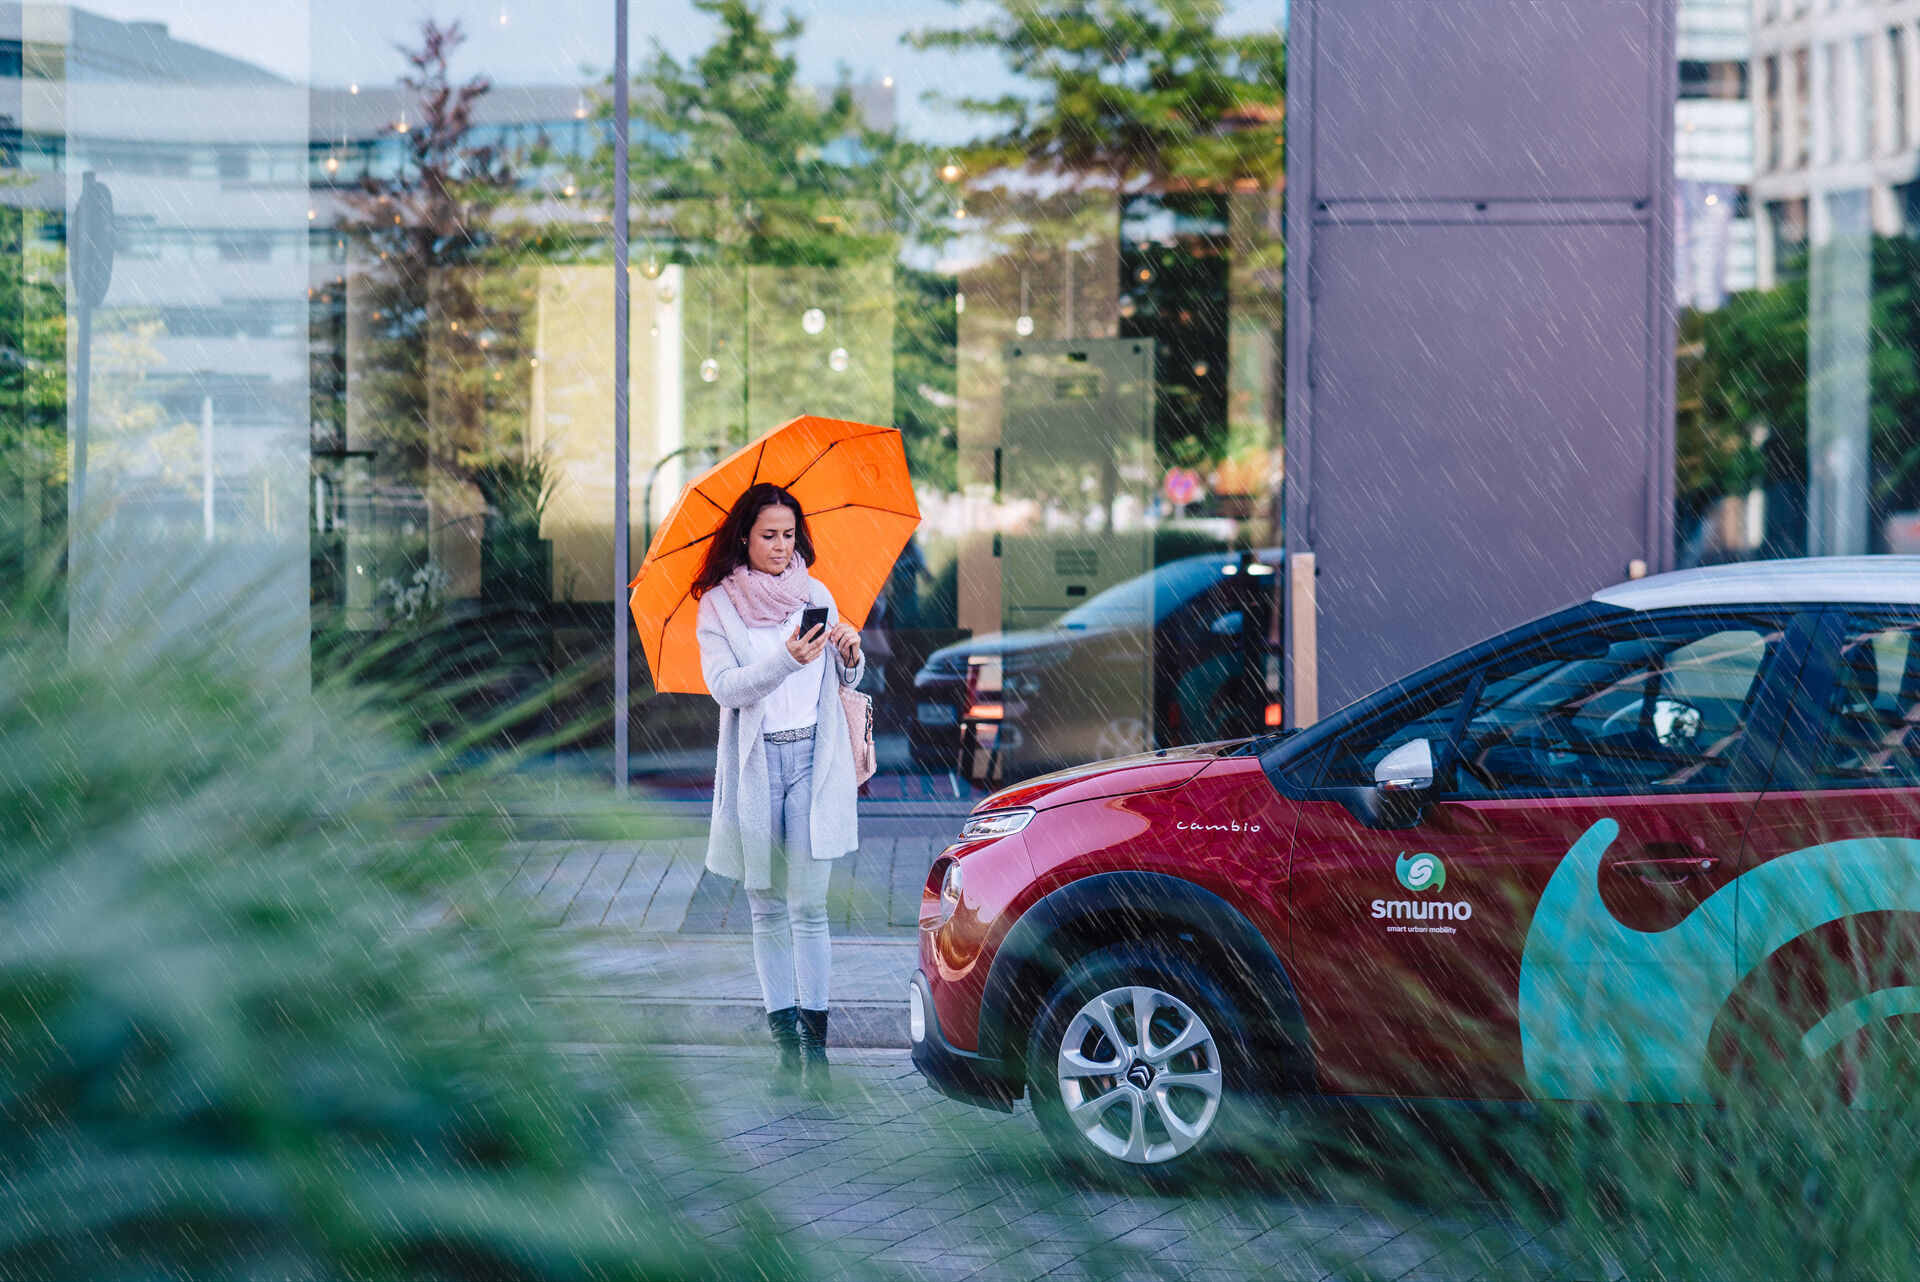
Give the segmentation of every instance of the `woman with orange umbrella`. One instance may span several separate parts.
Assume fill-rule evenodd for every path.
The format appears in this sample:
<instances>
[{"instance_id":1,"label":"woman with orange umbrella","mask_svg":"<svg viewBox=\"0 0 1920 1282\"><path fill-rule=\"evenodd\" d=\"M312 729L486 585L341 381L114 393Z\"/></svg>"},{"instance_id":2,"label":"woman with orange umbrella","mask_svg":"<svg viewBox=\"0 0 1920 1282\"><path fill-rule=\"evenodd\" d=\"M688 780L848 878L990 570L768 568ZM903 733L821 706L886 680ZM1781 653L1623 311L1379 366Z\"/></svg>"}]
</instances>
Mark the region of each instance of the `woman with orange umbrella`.
<instances>
[{"instance_id":1,"label":"woman with orange umbrella","mask_svg":"<svg viewBox=\"0 0 1920 1282\"><path fill-rule=\"evenodd\" d=\"M826 903L832 861L857 847L856 764L840 687L857 685L865 669L858 631L840 618L831 591L809 573L816 552L799 499L780 485L762 482L746 488L711 539L690 594L698 601L696 635L705 685L720 707L720 731L707 868L744 883L751 910L755 962L777 1050L776 1088L823 1096L831 1085L825 1052L830 964Z\"/></svg>"}]
</instances>

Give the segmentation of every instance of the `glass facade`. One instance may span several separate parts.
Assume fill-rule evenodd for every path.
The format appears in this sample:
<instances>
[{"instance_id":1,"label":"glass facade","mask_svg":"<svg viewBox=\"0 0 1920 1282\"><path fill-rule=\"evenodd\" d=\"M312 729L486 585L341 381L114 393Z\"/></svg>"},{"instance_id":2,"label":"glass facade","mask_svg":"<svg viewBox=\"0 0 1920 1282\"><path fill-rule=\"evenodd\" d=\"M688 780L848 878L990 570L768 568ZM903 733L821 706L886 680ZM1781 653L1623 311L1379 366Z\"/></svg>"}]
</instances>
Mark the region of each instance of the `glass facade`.
<instances>
[{"instance_id":1,"label":"glass facade","mask_svg":"<svg viewBox=\"0 0 1920 1282\"><path fill-rule=\"evenodd\" d=\"M1154 7L1126 49L1042 6L851 3L772 9L688 0L633 12L630 558L634 566L688 479L756 435L802 413L898 426L925 521L890 576L865 630L882 757L876 796L939 797L1097 756L1250 732L1272 723L1276 704L1284 340L1283 0ZM0 257L6 264L0 372L10 566L62 548L74 643L107 647L145 618L187 628L226 608L242 644L317 663L409 668L447 693L417 717L430 735L485 724L497 742L543 743L586 773L606 769L614 581L611 6L577 0L459 0L423 18L359 0L276 6L109 0L96 6L0 5ZM1678 52L1679 557L1682 564L1773 554L1920 550L1919 351L1913 313L1918 16L1904 0L1817 12L1731 0L1682 0ZM700 792L709 776L714 716L704 697L655 693L633 647L632 775L656 788ZM216 565L225 605L176 589L201 565ZM558 679L559 703L515 711Z\"/></svg>"},{"instance_id":2,"label":"glass facade","mask_svg":"<svg viewBox=\"0 0 1920 1282\"><path fill-rule=\"evenodd\" d=\"M1920 336L1912 313L1920 262L1914 251L1920 224L1914 199L1916 71L1911 55L1920 11L1905 0L1872 0L1855 5L1755 9L1749 47L1728 49L1725 56L1755 60L1764 97L1757 112L1756 165L1741 181L1741 198L1755 213L1754 276L1719 295L1684 297L1680 323L1677 540L1680 565L1759 557L1920 551L1920 418L1913 397L1920 380ZM1682 9L1709 7L1708 0L1683 0Z\"/></svg>"},{"instance_id":3,"label":"glass facade","mask_svg":"<svg viewBox=\"0 0 1920 1282\"><path fill-rule=\"evenodd\" d=\"M697 0L633 14L630 556L635 565L686 481L754 436L803 413L900 427L925 521L875 604L865 629L886 796L954 795L1048 765L1260 727L1272 698L1281 390L1282 6L1169 6L1122 65L1100 31L1074 32L1012 5L975 29L942 4L801 6L793 14ZM485 724L496 743L559 737L561 758L598 772L611 742L613 576L611 7L563 0L447 4L423 19L354 0L310 0L261 18L240 6L110 0L97 7L0 6L0 87L5 105L8 444L12 557L63 548L74 643L108 647L148 616L193 628L222 608L287 661L405 671L445 694L409 712L440 738ZM635 646L632 773L659 788L701 790L709 777L714 717L705 698L655 693ZM183 589L213 565L224 602Z\"/></svg>"}]
</instances>

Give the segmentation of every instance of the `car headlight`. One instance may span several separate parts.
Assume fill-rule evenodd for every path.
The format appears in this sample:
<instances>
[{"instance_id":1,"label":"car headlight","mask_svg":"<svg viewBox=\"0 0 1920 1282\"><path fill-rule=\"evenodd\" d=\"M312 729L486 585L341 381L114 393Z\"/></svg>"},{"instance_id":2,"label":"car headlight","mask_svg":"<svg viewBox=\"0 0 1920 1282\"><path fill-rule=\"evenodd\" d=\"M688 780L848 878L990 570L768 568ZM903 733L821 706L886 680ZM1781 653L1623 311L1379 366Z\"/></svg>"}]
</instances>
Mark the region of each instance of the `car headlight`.
<instances>
[{"instance_id":1,"label":"car headlight","mask_svg":"<svg viewBox=\"0 0 1920 1282\"><path fill-rule=\"evenodd\" d=\"M969 817L963 826L959 840L966 841L1000 838L1020 832L1031 822L1036 813L1031 807L987 812Z\"/></svg>"},{"instance_id":2,"label":"car headlight","mask_svg":"<svg viewBox=\"0 0 1920 1282\"><path fill-rule=\"evenodd\" d=\"M957 911L962 894L963 878L961 862L957 859L949 862L942 881L939 898L938 924L944 925Z\"/></svg>"}]
</instances>

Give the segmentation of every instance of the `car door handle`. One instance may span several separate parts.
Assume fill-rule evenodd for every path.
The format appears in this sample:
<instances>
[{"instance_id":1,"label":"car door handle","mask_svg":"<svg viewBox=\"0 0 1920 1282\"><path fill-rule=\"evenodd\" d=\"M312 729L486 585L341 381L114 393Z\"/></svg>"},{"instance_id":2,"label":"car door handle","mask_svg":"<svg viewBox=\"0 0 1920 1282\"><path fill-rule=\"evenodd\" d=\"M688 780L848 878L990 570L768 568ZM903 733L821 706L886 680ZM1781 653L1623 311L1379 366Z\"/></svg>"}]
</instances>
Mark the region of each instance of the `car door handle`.
<instances>
[{"instance_id":1,"label":"car door handle","mask_svg":"<svg viewBox=\"0 0 1920 1282\"><path fill-rule=\"evenodd\" d=\"M1720 862L1717 857L1690 855L1686 856L1619 860L1612 865L1621 872L1636 877L1645 882L1657 885L1672 885L1712 871Z\"/></svg>"}]
</instances>

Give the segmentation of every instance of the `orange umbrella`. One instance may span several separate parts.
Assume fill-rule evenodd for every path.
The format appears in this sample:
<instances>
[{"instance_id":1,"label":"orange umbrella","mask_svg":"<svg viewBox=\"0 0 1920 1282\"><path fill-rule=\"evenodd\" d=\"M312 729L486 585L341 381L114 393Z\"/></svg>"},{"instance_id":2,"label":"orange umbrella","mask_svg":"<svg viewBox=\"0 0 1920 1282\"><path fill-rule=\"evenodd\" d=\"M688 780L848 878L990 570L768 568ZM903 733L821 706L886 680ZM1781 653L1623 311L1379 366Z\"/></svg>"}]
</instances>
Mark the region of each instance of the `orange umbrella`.
<instances>
[{"instance_id":1,"label":"orange umbrella","mask_svg":"<svg viewBox=\"0 0 1920 1282\"><path fill-rule=\"evenodd\" d=\"M696 606L689 593L713 537L737 498L754 483L771 482L787 488L802 504L817 556L809 571L829 588L843 618L857 628L863 625L871 606L920 519L908 472L901 433L895 428L804 415L776 428L704 473L684 490L654 537L630 590L630 610L658 691L706 694L695 634Z\"/></svg>"}]
</instances>

